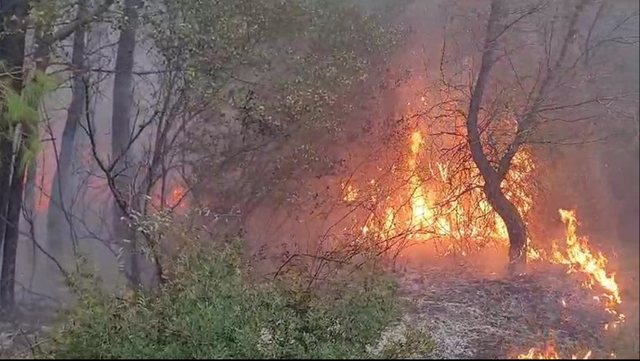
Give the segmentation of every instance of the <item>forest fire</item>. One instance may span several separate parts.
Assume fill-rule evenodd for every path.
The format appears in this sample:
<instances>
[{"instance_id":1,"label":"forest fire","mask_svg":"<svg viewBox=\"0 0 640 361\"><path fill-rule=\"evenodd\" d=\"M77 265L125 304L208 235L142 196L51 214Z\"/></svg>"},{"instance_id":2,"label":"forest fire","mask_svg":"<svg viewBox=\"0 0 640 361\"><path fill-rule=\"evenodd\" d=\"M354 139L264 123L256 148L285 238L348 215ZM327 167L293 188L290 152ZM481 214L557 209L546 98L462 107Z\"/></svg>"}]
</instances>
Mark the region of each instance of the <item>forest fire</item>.
<instances>
[{"instance_id":1,"label":"forest fire","mask_svg":"<svg viewBox=\"0 0 640 361\"><path fill-rule=\"evenodd\" d=\"M548 342L543 349L536 348L532 348L526 353L521 354L517 355L517 359L560 359L558 354L553 343Z\"/></svg>"},{"instance_id":2,"label":"forest fire","mask_svg":"<svg viewBox=\"0 0 640 361\"><path fill-rule=\"evenodd\" d=\"M605 310L610 313L616 316L616 321L611 324L613 328L625 320L625 315L616 310L622 302L619 286L615 279L615 274L608 273L606 267L609 260L600 252L594 252L589 245L586 236L578 237L577 232L577 228L578 222L574 211L560 209L559 212L566 229L566 238L564 247L560 247L556 241L552 245L552 252L547 261L551 263L567 265L567 273L579 273L585 277L586 281L582 283L583 287L590 289L597 285L604 290L604 294L594 296L594 300L604 303ZM610 329L608 324L603 327L606 330Z\"/></svg>"},{"instance_id":3,"label":"forest fire","mask_svg":"<svg viewBox=\"0 0 640 361\"><path fill-rule=\"evenodd\" d=\"M553 343L549 343L542 349L535 348L531 348L528 352L523 354L517 355L517 359L563 359L557 352ZM590 359L592 352L588 350L583 356L573 355L572 354L571 359Z\"/></svg>"},{"instance_id":4,"label":"forest fire","mask_svg":"<svg viewBox=\"0 0 640 361\"><path fill-rule=\"evenodd\" d=\"M588 288L592 288L595 283L599 284L607 293L605 296L608 306L616 305L621 303L618 285L615 280L615 275L608 275L606 270L607 258L599 252L595 256L590 249L586 237L577 238L577 219L574 211L560 209L560 213L561 217L566 226L566 250L564 253L560 251L557 242L553 244L553 252L550 259L551 262L562 264L569 266L568 272L581 272L587 275L588 279L584 285Z\"/></svg>"},{"instance_id":5,"label":"forest fire","mask_svg":"<svg viewBox=\"0 0 640 361\"><path fill-rule=\"evenodd\" d=\"M420 242L433 241L441 250L441 255L454 254L466 255L491 243L501 246L508 246L508 236L505 224L486 199L481 188L481 178L470 159L448 159L441 157L436 161L421 162L421 150L427 144L420 130L411 132L405 168L406 175L401 173L401 168L394 171L393 177L403 181L396 192L391 193L374 180L368 182L369 190L362 191L351 183L342 183L344 201L349 204L369 201L367 220L361 229L362 236L386 239L401 237ZM565 243L553 242L550 255L529 243L527 257L531 261L541 261L568 266L568 273L580 272L588 278L584 286L591 289L597 282L606 292L607 308L613 312L613 306L621 302L618 286L614 276L606 272L607 258L601 253L591 251L587 238L577 236L577 221L575 212L561 209L560 214L566 228ZM515 156L509 173L502 185L508 198L513 202L526 220L533 203L532 189L530 181L535 165L531 155L525 150L521 150Z\"/></svg>"},{"instance_id":6,"label":"forest fire","mask_svg":"<svg viewBox=\"0 0 640 361\"><path fill-rule=\"evenodd\" d=\"M421 131L413 131L410 136L409 149L405 165L393 169L394 177L393 182L402 181L395 192L390 193L388 189L380 189L379 182L370 181L367 189L362 190L355 187L352 183L342 184L344 201L350 204L358 202L370 202L368 209L372 209L362 229L362 235L381 238L405 237L413 241L434 241L441 250L440 254L467 254L490 243L507 244L508 238L505 224L485 198L481 186L481 178L470 159L455 157L449 159L441 158L437 161L425 161L421 155L427 145ZM503 184L508 197L514 202L521 213L525 215L531 210L532 201L527 182L535 166L529 154L525 151L520 151L517 155L509 175ZM540 259L539 252L531 247L529 254L530 259Z\"/></svg>"},{"instance_id":7,"label":"forest fire","mask_svg":"<svg viewBox=\"0 0 640 361\"><path fill-rule=\"evenodd\" d=\"M149 211L154 212L170 209L173 213L182 214L188 209L190 205L188 197L188 189L180 182L176 180L172 180L165 184L166 188L163 196L163 185L159 184L154 188L151 197L151 201L149 204Z\"/></svg>"},{"instance_id":8,"label":"forest fire","mask_svg":"<svg viewBox=\"0 0 640 361\"><path fill-rule=\"evenodd\" d=\"M361 229L362 235L366 237L391 238L403 236L415 241L434 241L445 246L441 254L468 253L474 247L481 248L491 242L504 246L509 243L505 224L486 199L480 186L481 178L468 158L463 166L456 164L460 160L441 158L437 161L421 163L420 152L426 141L419 130L410 134L409 147L404 176L396 170L393 175L397 179L404 180L405 184L398 187L399 192L390 193L384 189L380 190L380 182L372 180L367 183L370 189L363 192L351 183L342 183L344 201L349 204L368 201L370 213ZM591 289L597 282L606 292L607 306L611 307L621 302L618 286L613 275L606 272L607 258L601 253L591 251L587 238L577 236L577 221L575 212L561 209L560 216L566 228L565 243L553 242L550 255L529 243L527 256L530 261L545 261L550 263L566 265L569 273L580 272L589 277L584 286ZM510 172L502 185L508 198L514 203L525 219L532 206L532 190L528 183L535 166L533 159L526 150L521 150L514 158ZM465 171L451 171L456 167ZM425 175L423 169L429 171Z\"/></svg>"},{"instance_id":9,"label":"forest fire","mask_svg":"<svg viewBox=\"0 0 640 361\"><path fill-rule=\"evenodd\" d=\"M507 248L509 242L505 224L486 199L480 186L481 179L470 160L453 159L448 161L442 156L436 161L426 162L419 157L426 142L420 130L410 133L409 145L404 166L394 169L393 176L396 180L402 180L404 185L387 187L399 190L394 193L386 192L380 185L386 182L377 180L368 182L365 188L359 189L351 182L342 184L343 200L348 204L357 206L369 202L365 208L369 212L359 234L364 239L389 239L401 237L420 243L432 243L440 248L439 255L458 254L464 256L491 243ZM620 291L614 275L607 270L608 259L601 253L593 250L586 237L577 235L578 224L575 211L559 209L560 217L565 226L565 241L552 241L550 252L534 247L529 240L527 257L529 261L566 266L566 273L574 273L587 279L582 285L586 289L600 288L605 292L593 298L597 301L604 300L604 310L617 317L611 328L624 321L624 315L617 311L617 307L621 302ZM526 150L521 150L515 157L510 172L502 185L508 198L514 203L525 219L532 206L533 198L530 183L531 174L535 167L533 159ZM561 359L553 344L547 344L544 349L532 348L527 352L516 356L520 359ZM589 350L583 356L573 355L572 359L588 359L592 355ZM564 308L568 307L567 300L561 299Z\"/></svg>"}]
</instances>

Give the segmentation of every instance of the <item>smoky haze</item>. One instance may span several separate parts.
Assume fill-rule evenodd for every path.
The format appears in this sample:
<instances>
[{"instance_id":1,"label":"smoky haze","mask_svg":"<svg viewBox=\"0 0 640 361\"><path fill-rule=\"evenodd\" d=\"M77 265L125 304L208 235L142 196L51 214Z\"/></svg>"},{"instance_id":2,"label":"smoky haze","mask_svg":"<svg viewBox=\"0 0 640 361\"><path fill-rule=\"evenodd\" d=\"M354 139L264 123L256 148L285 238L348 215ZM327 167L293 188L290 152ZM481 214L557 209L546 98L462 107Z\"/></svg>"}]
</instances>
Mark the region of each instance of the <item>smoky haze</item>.
<instances>
[{"instance_id":1,"label":"smoky haze","mask_svg":"<svg viewBox=\"0 0 640 361\"><path fill-rule=\"evenodd\" d=\"M153 189L150 202L161 203L190 187L176 215L205 210L215 216L189 218L217 237L241 236L246 242L248 256L264 261L256 267L265 274L278 268L283 252L312 252L339 242L337 234L362 228L345 224L349 210L341 204L344 179L359 180L382 179L395 160L409 151L402 129L436 122L433 118L417 116L416 104L433 100L444 88L444 71L454 80L478 74L490 5L489 1L353 1L363 12L387 14L384 20L399 29L400 39L382 68L370 71L361 89L351 89L336 101L350 103L339 110L325 132L303 127L286 129L286 138L261 134L251 141L243 112L249 107L231 100L247 83L256 84L252 91L260 97L272 90L262 84L291 75L277 57L270 73L244 65L226 85L220 87L215 103L192 117L200 123L176 137L176 144L186 144L176 152L167 152L162 185ZM576 116L587 120L548 122L535 130L539 140L529 147L537 165L534 175L536 190L528 223L535 244L548 245L551 238L562 237L564 229L557 212L559 208L576 209L580 222L580 232L608 256L627 285L637 284L640 205L639 102L638 1L606 1L590 6L578 24L576 53L608 37L615 38L590 53L590 62L581 61L578 79L566 80L552 96L557 103L577 102L586 94L600 99L592 108L570 109L552 116L565 119ZM72 93L70 87L71 72L63 66L48 69L62 86L46 96L42 112L46 117L41 130L42 146L38 153L34 214L21 217L17 268L18 300L71 299L51 255L66 269L74 269L76 256L83 253L109 289L127 282L119 268L121 246L113 232L113 198L108 181L95 158L110 159L114 76L119 31L107 21L90 25L86 38L88 109L82 122L91 121L93 145L85 127L76 131L71 176L62 186L65 211L54 228L48 226L53 179ZM168 78L151 25L143 24L136 33L131 134L143 129L128 152L133 169L148 166L160 124L152 122L163 114ZM546 40L549 34L542 34L544 14L523 25L509 40L515 63L533 74L541 53L517 53L517 42ZM495 67L495 83L487 91L488 97L499 99L499 81L510 81L509 106L518 102L517 89L507 62ZM56 51L53 63L70 63L73 39L67 39ZM141 259L144 277L152 280L153 263ZM533 1L508 1L512 9L526 9ZM506 250L498 256L500 269L508 262ZM183 118L179 108L169 121L181 122ZM207 151L206 157L192 151L196 144ZM268 128L280 131L288 125L269 123ZM560 1L550 1L555 10L567 5ZM143 184L143 171L130 183ZM495 270L495 257L485 261ZM561 29L568 19L558 18ZM301 149L310 153L297 159ZM195 106L203 99L193 97Z\"/></svg>"}]
</instances>

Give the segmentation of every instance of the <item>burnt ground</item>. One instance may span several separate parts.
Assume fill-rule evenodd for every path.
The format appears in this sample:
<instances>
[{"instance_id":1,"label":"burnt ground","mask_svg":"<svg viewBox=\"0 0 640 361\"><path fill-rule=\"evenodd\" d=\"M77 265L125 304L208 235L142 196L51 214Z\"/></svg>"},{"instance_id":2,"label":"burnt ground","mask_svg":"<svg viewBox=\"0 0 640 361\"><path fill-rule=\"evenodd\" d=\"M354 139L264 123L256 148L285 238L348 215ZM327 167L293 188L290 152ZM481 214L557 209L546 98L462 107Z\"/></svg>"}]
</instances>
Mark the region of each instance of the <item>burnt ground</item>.
<instances>
[{"instance_id":1,"label":"burnt ground","mask_svg":"<svg viewBox=\"0 0 640 361\"><path fill-rule=\"evenodd\" d=\"M513 357L520 353L525 353L532 347L544 347L545 341L553 340L561 357L570 357L575 354L582 358L590 349L593 357L610 357L612 351L611 334L618 331L612 329L605 331L603 326L614 319L593 297L596 291L583 289L575 278L558 269L535 270L526 275L510 278L489 277L472 269L458 266L454 268L437 268L406 271L401 275L401 293L412 305L407 318L408 322L417 323L428 331L436 344L435 354L428 356L438 358L451 358L492 359Z\"/></svg>"}]
</instances>

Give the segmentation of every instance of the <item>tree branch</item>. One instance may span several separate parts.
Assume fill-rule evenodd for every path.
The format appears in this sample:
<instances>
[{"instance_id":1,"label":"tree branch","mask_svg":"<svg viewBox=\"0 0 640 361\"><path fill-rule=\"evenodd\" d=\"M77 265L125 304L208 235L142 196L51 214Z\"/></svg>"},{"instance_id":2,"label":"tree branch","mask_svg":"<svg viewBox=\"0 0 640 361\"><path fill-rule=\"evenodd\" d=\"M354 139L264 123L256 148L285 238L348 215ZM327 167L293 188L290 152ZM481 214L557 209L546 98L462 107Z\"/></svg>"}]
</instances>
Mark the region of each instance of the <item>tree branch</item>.
<instances>
[{"instance_id":1,"label":"tree branch","mask_svg":"<svg viewBox=\"0 0 640 361\"><path fill-rule=\"evenodd\" d=\"M116 0L104 0L104 2L91 11L85 13L77 18L77 19L62 27L55 32L44 37L43 40L45 44L50 45L55 42L60 41L65 39L73 33L78 27L83 26L89 23L97 16L108 10L115 1Z\"/></svg>"}]
</instances>

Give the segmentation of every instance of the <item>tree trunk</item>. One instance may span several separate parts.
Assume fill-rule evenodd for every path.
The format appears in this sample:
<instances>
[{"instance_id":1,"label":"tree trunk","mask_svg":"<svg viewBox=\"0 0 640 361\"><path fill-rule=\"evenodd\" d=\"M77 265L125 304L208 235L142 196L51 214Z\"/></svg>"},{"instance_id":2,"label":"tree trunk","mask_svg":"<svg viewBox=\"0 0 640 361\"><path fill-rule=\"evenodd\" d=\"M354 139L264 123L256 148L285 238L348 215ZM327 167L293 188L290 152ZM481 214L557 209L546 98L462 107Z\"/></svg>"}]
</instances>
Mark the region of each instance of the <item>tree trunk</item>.
<instances>
[{"instance_id":1,"label":"tree trunk","mask_svg":"<svg viewBox=\"0 0 640 361\"><path fill-rule=\"evenodd\" d=\"M7 211L7 220L3 248L3 260L0 278L0 303L4 311L13 310L15 300L14 293L17 247L19 235L19 224L24 184L25 167L22 163L23 153L23 147L19 141L13 166L13 175L11 180L8 210Z\"/></svg>"},{"instance_id":2,"label":"tree trunk","mask_svg":"<svg viewBox=\"0 0 640 361\"><path fill-rule=\"evenodd\" d=\"M11 165L13 156L12 145L13 141L10 130L4 127L0 131L0 190L5 190L9 189L11 179L12 169ZM6 221L7 209L9 202L9 192L5 191L0 191L0 253L2 251L6 226Z\"/></svg>"},{"instance_id":3,"label":"tree trunk","mask_svg":"<svg viewBox=\"0 0 640 361\"><path fill-rule=\"evenodd\" d=\"M527 233L526 226L518 210L502 191L501 186L504 175L499 173L490 163L483 149L478 123L479 114L485 89L487 85L492 68L495 63L495 53L498 35L502 31L501 16L503 6L501 0L492 0L484 47L480 67L470 102L466 125L467 129L467 138L473 160L480 172L485 183L483 189L489 203L503 220L507 228L510 243L509 258L510 271L517 274L523 272L526 267L526 261Z\"/></svg>"},{"instance_id":4,"label":"tree trunk","mask_svg":"<svg viewBox=\"0 0 640 361\"><path fill-rule=\"evenodd\" d=\"M69 196L69 185L72 180L71 168L75 145L75 141L78 125L81 120L84 108L86 93L84 78L85 27L80 26L75 30L72 54L72 99L68 110L67 117L61 139L61 144L56 168L53 178L47 220L47 241L54 254L59 253L63 247L63 243L72 235L68 231L72 225L66 215L70 210L66 208ZM82 18L86 12L86 0L81 0L78 5L78 18Z\"/></svg>"},{"instance_id":5,"label":"tree trunk","mask_svg":"<svg viewBox=\"0 0 640 361\"><path fill-rule=\"evenodd\" d=\"M0 277L0 307L4 313L9 313L14 307L14 292L16 257L20 211L22 199L22 176L24 168L20 166L22 159L22 152L18 151L14 158L12 152L15 147L14 133L9 126L3 126L0 148L5 153L1 155L0 172L0 185L5 186L0 190L3 194L0 206L3 233L1 234L3 241L2 267ZM0 61L4 62L6 72L12 73L10 84L14 91L21 92L23 84L23 69L26 25L25 19L26 13L26 0L16 0L11 5L3 4L2 23L0 27L0 31L3 35L0 39ZM2 124L8 124L4 120Z\"/></svg>"},{"instance_id":6,"label":"tree trunk","mask_svg":"<svg viewBox=\"0 0 640 361\"><path fill-rule=\"evenodd\" d=\"M112 154L113 159L119 158L113 170L115 185L119 196L124 197L128 208L132 206L132 193L131 184L133 180L132 171L127 152L131 139L131 111L133 104L133 72L134 54L136 42L136 30L138 23L138 8L140 4L139 0L124 0L124 23L119 38L117 49L113 95L113 104L111 134ZM135 287L140 287L140 273L134 232L122 218L126 218L128 210L123 209L114 201L113 212L113 219L114 235L116 242L121 242L125 239L129 241L125 246L125 269L129 282Z\"/></svg>"},{"instance_id":7,"label":"tree trunk","mask_svg":"<svg viewBox=\"0 0 640 361\"><path fill-rule=\"evenodd\" d=\"M517 207L506 197L501 188L500 184L485 180L484 192L491 206L498 214L504 222L507 229L509 240L509 269L510 273L515 275L523 273L526 269L527 257L526 259L527 249L527 227Z\"/></svg>"}]
</instances>

